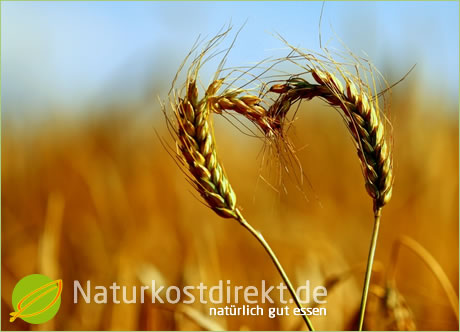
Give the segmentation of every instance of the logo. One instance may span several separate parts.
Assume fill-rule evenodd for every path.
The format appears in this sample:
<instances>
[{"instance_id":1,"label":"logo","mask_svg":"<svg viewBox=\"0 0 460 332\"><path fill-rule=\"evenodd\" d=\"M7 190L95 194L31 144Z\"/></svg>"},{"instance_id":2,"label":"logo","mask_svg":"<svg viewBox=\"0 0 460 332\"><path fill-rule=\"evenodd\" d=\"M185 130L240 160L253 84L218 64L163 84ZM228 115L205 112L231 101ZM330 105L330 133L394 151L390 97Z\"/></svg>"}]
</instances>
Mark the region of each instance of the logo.
<instances>
[{"instance_id":1,"label":"logo","mask_svg":"<svg viewBox=\"0 0 460 332\"><path fill-rule=\"evenodd\" d=\"M62 285L62 280L53 280L46 276L39 274L32 274L21 279L14 288L12 296L12 304L15 311L10 314L10 322L12 322L18 318L20 318L28 323L35 324L39 324L47 322L55 316L59 309L61 301Z\"/></svg>"}]
</instances>

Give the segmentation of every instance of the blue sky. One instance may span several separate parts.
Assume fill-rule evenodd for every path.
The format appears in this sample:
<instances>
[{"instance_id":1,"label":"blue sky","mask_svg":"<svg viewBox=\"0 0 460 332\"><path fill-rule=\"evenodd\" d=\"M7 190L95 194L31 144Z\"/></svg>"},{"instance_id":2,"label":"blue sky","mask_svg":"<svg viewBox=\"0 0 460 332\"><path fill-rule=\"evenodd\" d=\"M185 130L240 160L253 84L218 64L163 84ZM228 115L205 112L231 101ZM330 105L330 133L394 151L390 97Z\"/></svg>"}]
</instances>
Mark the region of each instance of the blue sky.
<instances>
[{"instance_id":1,"label":"blue sky","mask_svg":"<svg viewBox=\"0 0 460 332\"><path fill-rule=\"evenodd\" d=\"M59 106L76 111L92 103L141 98L153 84L161 84L165 78L171 77L199 34L210 37L230 21L236 28L246 23L230 56L231 64L240 65L248 64L275 54L282 55L286 53L281 42L272 35L278 32L292 44L318 51L318 25L322 2L11 2L1 2L2 92L2 109L7 112L34 111ZM417 63L415 78L421 82L421 88L435 87L439 91L458 101L459 47L459 2L326 2L322 22L322 42L337 37L356 53L366 52L368 56L385 75L390 68L392 77L401 77L413 64ZM169 81L161 87L168 87Z\"/></svg>"}]
</instances>

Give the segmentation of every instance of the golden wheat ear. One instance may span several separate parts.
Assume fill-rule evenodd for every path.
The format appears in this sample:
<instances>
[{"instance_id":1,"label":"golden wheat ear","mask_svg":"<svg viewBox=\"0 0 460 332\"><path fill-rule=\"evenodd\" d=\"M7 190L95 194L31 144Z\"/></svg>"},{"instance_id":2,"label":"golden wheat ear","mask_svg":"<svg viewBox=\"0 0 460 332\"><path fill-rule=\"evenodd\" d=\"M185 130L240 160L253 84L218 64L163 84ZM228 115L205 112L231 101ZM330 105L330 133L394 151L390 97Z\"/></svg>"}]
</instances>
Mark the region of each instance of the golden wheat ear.
<instances>
[{"instance_id":1,"label":"golden wheat ear","mask_svg":"<svg viewBox=\"0 0 460 332\"><path fill-rule=\"evenodd\" d=\"M213 82L208 89L205 96L202 100L198 101L196 97L198 93L195 80L189 80L186 85L187 89L186 94L184 99L178 99L173 106L177 127L176 126L177 144L181 156L184 160L191 175L196 188L209 207L222 217L227 218L236 218L236 196L229 182L225 172L217 157L217 150L214 141L212 123L209 121L210 113L208 106L208 101L211 93L221 85L221 81Z\"/></svg>"},{"instance_id":2,"label":"golden wheat ear","mask_svg":"<svg viewBox=\"0 0 460 332\"><path fill-rule=\"evenodd\" d=\"M333 106L339 106L343 111L345 120L348 128L355 140L359 158L362 166L367 191L374 201L374 209L376 213L390 200L392 193L393 180L392 159L385 135L385 126L381 118L380 113L375 105L377 99L368 97L364 90L358 90L350 77L343 75L346 85L346 89L343 89L339 80L331 73L313 68L312 75L320 86L325 88L325 92L320 96Z\"/></svg>"},{"instance_id":3,"label":"golden wheat ear","mask_svg":"<svg viewBox=\"0 0 460 332\"><path fill-rule=\"evenodd\" d=\"M299 100L310 100L316 97L323 99L331 106L340 108L347 127L352 135L355 142L365 181L365 188L374 201L374 209L376 213L390 200L392 193L393 179L392 158L385 135L385 126L374 100L369 98L363 89L358 91L352 78L342 75L346 85L345 90L341 82L334 74L313 67L310 72L317 84L312 84L300 78L294 81L290 80L285 84L276 84L269 91L279 93L281 95L268 111L269 116L273 118L279 117L278 123L282 123L285 116L292 104Z\"/></svg>"}]
</instances>

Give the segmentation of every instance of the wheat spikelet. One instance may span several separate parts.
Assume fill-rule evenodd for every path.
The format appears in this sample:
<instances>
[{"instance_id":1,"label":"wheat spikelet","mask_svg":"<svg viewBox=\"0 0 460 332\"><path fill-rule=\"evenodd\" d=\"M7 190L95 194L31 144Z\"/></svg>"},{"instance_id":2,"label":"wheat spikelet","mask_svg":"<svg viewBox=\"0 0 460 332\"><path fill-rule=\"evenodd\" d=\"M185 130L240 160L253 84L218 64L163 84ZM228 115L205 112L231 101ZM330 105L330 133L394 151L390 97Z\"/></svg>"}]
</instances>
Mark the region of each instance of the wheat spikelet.
<instances>
[{"instance_id":1,"label":"wheat spikelet","mask_svg":"<svg viewBox=\"0 0 460 332\"><path fill-rule=\"evenodd\" d=\"M223 110L232 110L242 115L255 124L261 129L266 136L270 136L272 134L273 128L271 121L265 108L258 104L263 100L256 96L248 94L240 97L237 96L245 91L240 89L226 92L219 96L213 98L212 108L215 113L221 114Z\"/></svg>"},{"instance_id":2,"label":"wheat spikelet","mask_svg":"<svg viewBox=\"0 0 460 332\"><path fill-rule=\"evenodd\" d=\"M393 283L387 282L385 287L373 284L372 291L373 296L370 297L369 306L368 318L365 325L366 330L408 331L413 331L417 330L414 315L403 295L399 291Z\"/></svg>"},{"instance_id":3,"label":"wheat spikelet","mask_svg":"<svg viewBox=\"0 0 460 332\"><path fill-rule=\"evenodd\" d=\"M414 316L405 299L399 291L394 287L388 284L387 289L385 296L385 308L387 313L388 321L388 328L392 330L399 331L416 331L416 325L414 320Z\"/></svg>"}]
</instances>

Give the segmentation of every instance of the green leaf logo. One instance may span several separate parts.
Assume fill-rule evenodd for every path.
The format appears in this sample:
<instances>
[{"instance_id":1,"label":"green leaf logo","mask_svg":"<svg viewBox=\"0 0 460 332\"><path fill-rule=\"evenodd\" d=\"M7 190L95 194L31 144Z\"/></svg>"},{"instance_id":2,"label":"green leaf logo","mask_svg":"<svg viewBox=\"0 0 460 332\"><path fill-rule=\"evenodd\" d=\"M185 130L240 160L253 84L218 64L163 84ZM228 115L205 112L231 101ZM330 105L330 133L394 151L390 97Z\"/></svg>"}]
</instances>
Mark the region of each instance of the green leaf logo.
<instances>
[{"instance_id":1,"label":"green leaf logo","mask_svg":"<svg viewBox=\"0 0 460 332\"><path fill-rule=\"evenodd\" d=\"M40 324L46 322L55 316L59 309L61 301L62 285L63 285L62 280L53 280L46 276L38 274L32 274L21 279L16 285L13 291L12 298L12 303L15 310L14 312L10 313L10 322L14 322L16 318L20 318L25 321L32 324Z\"/></svg>"}]
</instances>

